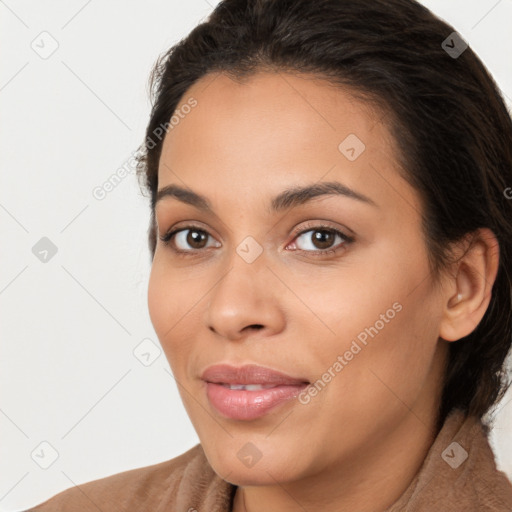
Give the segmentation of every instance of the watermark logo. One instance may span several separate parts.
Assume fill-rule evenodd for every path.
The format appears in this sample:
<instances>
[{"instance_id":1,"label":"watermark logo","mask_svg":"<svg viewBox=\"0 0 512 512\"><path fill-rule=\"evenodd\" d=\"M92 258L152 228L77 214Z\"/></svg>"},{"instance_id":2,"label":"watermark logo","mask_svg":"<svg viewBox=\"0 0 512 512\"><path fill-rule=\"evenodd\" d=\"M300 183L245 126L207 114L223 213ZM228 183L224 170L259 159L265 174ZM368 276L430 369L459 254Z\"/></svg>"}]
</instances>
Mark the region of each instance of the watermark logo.
<instances>
[{"instance_id":1,"label":"watermark logo","mask_svg":"<svg viewBox=\"0 0 512 512\"><path fill-rule=\"evenodd\" d=\"M159 346L153 342L150 338L145 338L134 348L133 353L135 357L140 363L146 367L152 365L161 354L161 350Z\"/></svg>"},{"instance_id":2,"label":"watermark logo","mask_svg":"<svg viewBox=\"0 0 512 512\"><path fill-rule=\"evenodd\" d=\"M445 462L449 465L454 469L458 468L468 457L468 453L458 442L453 442L442 452L441 456Z\"/></svg>"},{"instance_id":3,"label":"watermark logo","mask_svg":"<svg viewBox=\"0 0 512 512\"><path fill-rule=\"evenodd\" d=\"M350 161L354 161L365 151L366 147L364 143L354 134L349 134L338 146L338 150Z\"/></svg>"},{"instance_id":4,"label":"watermark logo","mask_svg":"<svg viewBox=\"0 0 512 512\"><path fill-rule=\"evenodd\" d=\"M47 237L42 237L32 248L32 253L43 263L48 263L53 257L57 253L58 249L56 245Z\"/></svg>"},{"instance_id":5,"label":"watermark logo","mask_svg":"<svg viewBox=\"0 0 512 512\"><path fill-rule=\"evenodd\" d=\"M57 451L50 443L46 441L42 441L31 453L31 458L43 469L47 469L58 459L59 455Z\"/></svg>"},{"instance_id":6,"label":"watermark logo","mask_svg":"<svg viewBox=\"0 0 512 512\"><path fill-rule=\"evenodd\" d=\"M453 32L442 42L441 46L448 55L454 59L457 59L468 47L467 43L457 32Z\"/></svg>"},{"instance_id":7,"label":"watermark logo","mask_svg":"<svg viewBox=\"0 0 512 512\"><path fill-rule=\"evenodd\" d=\"M263 250L262 246L251 236L248 236L237 246L236 250L237 254L249 264L253 262L262 254Z\"/></svg>"},{"instance_id":8,"label":"watermark logo","mask_svg":"<svg viewBox=\"0 0 512 512\"><path fill-rule=\"evenodd\" d=\"M237 453L237 457L246 467L251 468L262 458L262 452L251 442L247 442Z\"/></svg>"},{"instance_id":9,"label":"watermark logo","mask_svg":"<svg viewBox=\"0 0 512 512\"><path fill-rule=\"evenodd\" d=\"M31 48L40 58L45 60L49 58L58 49L59 45L58 41L47 31L42 31L31 43Z\"/></svg>"}]
</instances>

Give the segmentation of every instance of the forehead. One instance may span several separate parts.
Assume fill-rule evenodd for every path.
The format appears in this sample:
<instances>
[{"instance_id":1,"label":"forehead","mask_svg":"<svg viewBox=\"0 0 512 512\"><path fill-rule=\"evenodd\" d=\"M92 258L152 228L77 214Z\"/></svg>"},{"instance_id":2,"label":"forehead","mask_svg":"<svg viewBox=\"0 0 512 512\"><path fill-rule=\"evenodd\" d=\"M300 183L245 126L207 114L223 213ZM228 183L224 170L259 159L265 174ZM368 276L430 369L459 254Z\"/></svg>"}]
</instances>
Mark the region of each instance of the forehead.
<instances>
[{"instance_id":1,"label":"forehead","mask_svg":"<svg viewBox=\"0 0 512 512\"><path fill-rule=\"evenodd\" d=\"M374 135L388 136L388 143L392 142L386 125L382 123L383 114L372 103L357 98L355 91L337 86L318 76L309 74L293 74L281 72L266 72L262 71L243 77L240 82L223 73L211 73L194 83L183 96L176 109L180 117L181 131L172 126L166 142L171 143L185 127L192 129L202 127L201 135L215 135L214 131L232 132L232 136L237 137L237 128L252 126L254 130L253 137L244 139L248 146L255 138L266 134L268 140L273 140L278 131L286 128L289 135L302 135L306 139L324 137L328 143L331 138L335 140L351 129L362 137L377 129ZM184 115L180 112L192 98L197 102L197 106L186 117L190 120L185 123ZM283 133L278 142L283 142L285 138ZM240 138L246 135L245 131L241 131ZM200 126L206 119L209 124Z\"/></svg>"},{"instance_id":2,"label":"forehead","mask_svg":"<svg viewBox=\"0 0 512 512\"><path fill-rule=\"evenodd\" d=\"M220 198L225 190L235 190L246 195L268 194L296 184L335 180L377 199L387 194L391 201L399 188L409 186L404 182L398 182L398 147L387 126L385 116L371 104L358 98L349 90L336 86L317 76L270 72L260 72L238 81L222 73L209 74L193 85L183 96L175 111L176 124L171 124L164 141L159 168L159 189L171 183L191 188L205 196ZM194 108L184 108L188 104L194 104ZM398 194L412 194L410 190Z\"/></svg>"}]
</instances>

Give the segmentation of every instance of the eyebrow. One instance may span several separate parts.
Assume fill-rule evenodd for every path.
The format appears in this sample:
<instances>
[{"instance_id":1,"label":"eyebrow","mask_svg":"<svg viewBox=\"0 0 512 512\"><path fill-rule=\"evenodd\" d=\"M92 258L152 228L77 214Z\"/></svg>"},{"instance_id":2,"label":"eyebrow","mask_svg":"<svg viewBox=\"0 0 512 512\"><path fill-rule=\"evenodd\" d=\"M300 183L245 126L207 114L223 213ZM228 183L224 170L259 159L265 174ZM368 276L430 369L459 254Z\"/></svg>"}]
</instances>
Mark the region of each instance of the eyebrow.
<instances>
[{"instance_id":1,"label":"eyebrow","mask_svg":"<svg viewBox=\"0 0 512 512\"><path fill-rule=\"evenodd\" d=\"M271 200L270 207L270 211L275 213L302 205L315 198L320 196L331 195L338 195L352 199L378 208L378 205L370 198L358 192L339 182L321 182L307 186L298 186L287 189L280 193ZM170 184L158 190L155 202L155 206L162 199L168 197L172 197L180 201L195 207L203 211L212 213L213 209L207 198L189 189L183 188L174 184Z\"/></svg>"}]
</instances>

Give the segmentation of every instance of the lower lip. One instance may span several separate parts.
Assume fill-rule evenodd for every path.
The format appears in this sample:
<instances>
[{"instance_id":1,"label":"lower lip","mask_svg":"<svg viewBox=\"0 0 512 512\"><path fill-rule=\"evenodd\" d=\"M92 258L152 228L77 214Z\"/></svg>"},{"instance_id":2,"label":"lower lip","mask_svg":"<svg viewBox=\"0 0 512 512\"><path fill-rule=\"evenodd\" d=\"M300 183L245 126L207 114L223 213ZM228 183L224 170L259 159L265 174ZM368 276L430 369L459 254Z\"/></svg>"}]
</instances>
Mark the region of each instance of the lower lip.
<instances>
[{"instance_id":1,"label":"lower lip","mask_svg":"<svg viewBox=\"0 0 512 512\"><path fill-rule=\"evenodd\" d=\"M282 385L271 388L254 391L240 390L232 390L222 385L207 382L207 395L210 402L222 415L228 418L238 420L252 420L260 417L266 414L273 408L298 396L301 391L308 385Z\"/></svg>"}]
</instances>

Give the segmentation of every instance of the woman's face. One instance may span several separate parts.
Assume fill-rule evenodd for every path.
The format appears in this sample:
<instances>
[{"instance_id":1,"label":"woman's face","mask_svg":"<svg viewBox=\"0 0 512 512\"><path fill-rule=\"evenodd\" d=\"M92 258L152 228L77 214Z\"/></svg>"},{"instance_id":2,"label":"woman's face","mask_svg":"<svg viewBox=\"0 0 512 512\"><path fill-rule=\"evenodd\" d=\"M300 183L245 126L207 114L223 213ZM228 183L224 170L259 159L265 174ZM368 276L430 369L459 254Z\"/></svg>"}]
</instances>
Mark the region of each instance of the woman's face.
<instances>
[{"instance_id":1,"label":"woman's face","mask_svg":"<svg viewBox=\"0 0 512 512\"><path fill-rule=\"evenodd\" d=\"M386 119L343 90L314 77L259 72L241 85L223 74L207 75L186 91L164 141L158 176L159 190L174 185L204 197L210 209L192 202L191 196L169 193L156 202L157 237L181 229L167 244L158 239L150 278L148 297L151 320L168 359L186 409L209 460L217 473L237 485L286 483L335 471L346 472L377 458L392 467L394 458L386 461L392 446L399 454L420 431L424 436L435 420L447 343L437 343L443 303L431 277L421 225L419 196L398 174L398 149L386 126ZM280 386L278 391L230 390L220 384L207 384L201 377L208 367L219 364L263 366L311 384L307 387ZM281 195L288 190L325 184L335 184L321 194Z\"/></svg>"}]
</instances>

